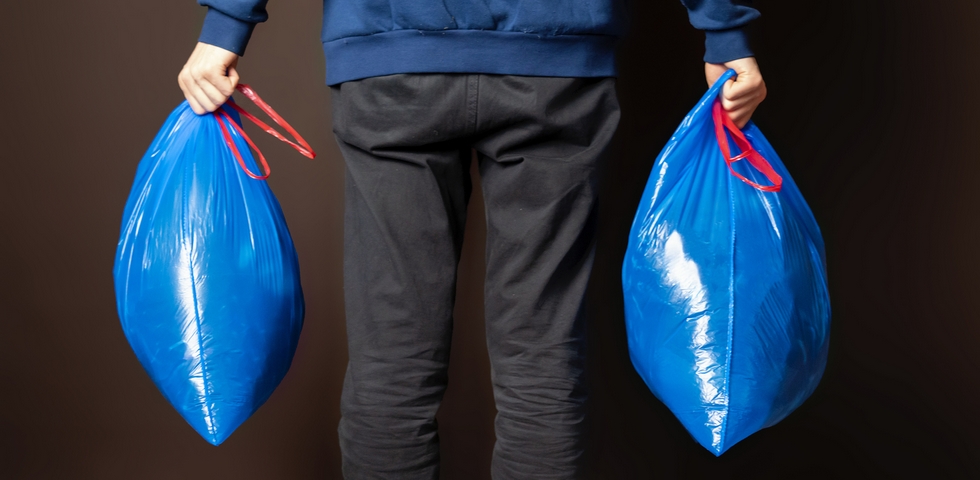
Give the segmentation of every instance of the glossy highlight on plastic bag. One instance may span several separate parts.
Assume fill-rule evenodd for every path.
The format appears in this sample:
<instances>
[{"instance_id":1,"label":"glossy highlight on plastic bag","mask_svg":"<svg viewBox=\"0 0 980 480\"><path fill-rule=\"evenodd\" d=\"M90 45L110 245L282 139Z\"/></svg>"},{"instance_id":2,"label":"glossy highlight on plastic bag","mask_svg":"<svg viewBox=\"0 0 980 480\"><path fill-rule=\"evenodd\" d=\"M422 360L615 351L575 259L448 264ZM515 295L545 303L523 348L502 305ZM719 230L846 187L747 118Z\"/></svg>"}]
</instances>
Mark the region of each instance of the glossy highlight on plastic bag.
<instances>
[{"instance_id":1,"label":"glossy highlight on plastic bag","mask_svg":"<svg viewBox=\"0 0 980 480\"><path fill-rule=\"evenodd\" d=\"M263 176L252 174L259 169L247 146L252 143L241 129L237 105L227 104L215 114L196 115L185 101L170 114L137 168L136 177L124 211L114 270L117 307L123 330L136 356L161 392L193 428L208 441L217 446L265 402L287 372L293 357L303 323L304 307L297 256L281 209L267 183L258 179L268 175L268 164L260 157L267 173ZM251 98L255 93L242 84L238 89ZM314 154L298 135L294 135L307 151L311 159Z\"/></svg>"},{"instance_id":2,"label":"glossy highlight on plastic bag","mask_svg":"<svg viewBox=\"0 0 980 480\"><path fill-rule=\"evenodd\" d=\"M654 394L665 403L698 442L717 456L756 431L776 424L803 403L817 387L827 362L830 310L823 241L815 219L784 165L752 121L740 132L723 114L717 100L722 85L735 74L730 69L710 88L677 129L656 160L634 220L622 272L629 351L634 367Z\"/></svg>"}]
</instances>

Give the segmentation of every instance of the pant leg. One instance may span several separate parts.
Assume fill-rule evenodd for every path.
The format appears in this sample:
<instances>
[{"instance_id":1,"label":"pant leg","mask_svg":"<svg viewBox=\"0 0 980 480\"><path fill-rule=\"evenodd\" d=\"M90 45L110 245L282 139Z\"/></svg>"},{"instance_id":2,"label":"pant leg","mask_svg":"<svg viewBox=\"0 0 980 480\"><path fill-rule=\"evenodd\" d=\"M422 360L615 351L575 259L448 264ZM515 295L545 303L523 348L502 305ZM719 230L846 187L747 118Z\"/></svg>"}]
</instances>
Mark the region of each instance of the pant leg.
<instances>
[{"instance_id":1,"label":"pant leg","mask_svg":"<svg viewBox=\"0 0 980 480\"><path fill-rule=\"evenodd\" d=\"M438 479L439 447L435 416L446 387L457 268L470 189L468 166L471 151L451 141L468 129L465 99L466 80L460 76L413 76L397 75L346 83L333 90L334 128L346 165L344 274L349 360L342 393L339 432L344 476L348 479Z\"/></svg>"},{"instance_id":2,"label":"pant leg","mask_svg":"<svg viewBox=\"0 0 980 480\"><path fill-rule=\"evenodd\" d=\"M478 112L480 132L490 132L477 143L487 216L487 270L485 298L487 336L497 414L495 424L497 437L491 469L494 480L543 478L554 479L580 479L585 417L585 327L582 315L582 304L593 261L596 236L596 168L620 120L613 79L586 79L480 76Z\"/></svg>"}]
</instances>

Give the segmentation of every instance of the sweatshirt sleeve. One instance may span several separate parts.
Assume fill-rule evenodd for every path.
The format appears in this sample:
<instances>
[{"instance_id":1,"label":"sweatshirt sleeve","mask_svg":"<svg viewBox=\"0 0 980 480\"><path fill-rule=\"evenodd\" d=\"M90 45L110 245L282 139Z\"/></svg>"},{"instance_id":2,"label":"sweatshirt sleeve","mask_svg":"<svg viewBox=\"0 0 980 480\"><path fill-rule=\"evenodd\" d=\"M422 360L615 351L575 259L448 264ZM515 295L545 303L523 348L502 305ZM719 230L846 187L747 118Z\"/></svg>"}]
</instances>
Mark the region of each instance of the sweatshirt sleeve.
<instances>
[{"instance_id":1,"label":"sweatshirt sleeve","mask_svg":"<svg viewBox=\"0 0 980 480\"><path fill-rule=\"evenodd\" d=\"M208 8L199 41L226 49L239 55L243 55L255 25L268 19L266 8L267 0L198 0L199 4Z\"/></svg>"},{"instance_id":2,"label":"sweatshirt sleeve","mask_svg":"<svg viewBox=\"0 0 980 480\"><path fill-rule=\"evenodd\" d=\"M744 4L751 4L751 0L681 0L682 4L687 7L691 24L696 28L705 31L706 39L706 49L704 61L708 63L724 63L731 60L752 56L744 26L761 15L757 10Z\"/></svg>"}]
</instances>

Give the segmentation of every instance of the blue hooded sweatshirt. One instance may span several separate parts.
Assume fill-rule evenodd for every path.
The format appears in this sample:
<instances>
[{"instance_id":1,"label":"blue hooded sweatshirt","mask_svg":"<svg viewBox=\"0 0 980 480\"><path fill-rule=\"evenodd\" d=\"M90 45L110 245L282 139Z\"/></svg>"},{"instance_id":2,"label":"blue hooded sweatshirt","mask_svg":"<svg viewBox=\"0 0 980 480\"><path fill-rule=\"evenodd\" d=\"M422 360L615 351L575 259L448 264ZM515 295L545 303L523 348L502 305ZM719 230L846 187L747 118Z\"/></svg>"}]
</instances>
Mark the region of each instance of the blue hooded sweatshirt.
<instances>
[{"instance_id":1,"label":"blue hooded sweatshirt","mask_svg":"<svg viewBox=\"0 0 980 480\"><path fill-rule=\"evenodd\" d=\"M355 79L400 73L473 73L576 77L616 76L615 45L626 28L626 0L324 0L321 39L326 59L327 84L332 85ZM706 32L706 62L719 63L752 55L742 27L760 14L746 4L752 0L680 0L687 7L692 25ZM209 8L199 40L242 55L255 25L268 19L265 0L197 0Z\"/></svg>"}]
</instances>

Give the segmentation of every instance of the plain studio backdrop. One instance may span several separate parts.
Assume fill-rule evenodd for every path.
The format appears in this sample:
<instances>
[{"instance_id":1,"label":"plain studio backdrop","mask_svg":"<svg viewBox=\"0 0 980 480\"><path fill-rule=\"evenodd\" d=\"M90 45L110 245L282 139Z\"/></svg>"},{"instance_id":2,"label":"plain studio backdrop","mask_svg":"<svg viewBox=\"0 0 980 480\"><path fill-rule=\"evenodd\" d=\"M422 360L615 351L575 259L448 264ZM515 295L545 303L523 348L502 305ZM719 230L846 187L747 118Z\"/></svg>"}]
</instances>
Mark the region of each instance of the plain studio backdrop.
<instances>
[{"instance_id":1,"label":"plain studio backdrop","mask_svg":"<svg viewBox=\"0 0 980 480\"><path fill-rule=\"evenodd\" d=\"M755 26L758 56L770 93L755 118L792 173L822 227L827 246L833 317L829 367L817 392L784 422L749 437L718 459L698 445L644 385L628 360L619 273L630 223L655 155L704 90L702 34L690 27L678 0L632 2L631 32L622 45L619 93L624 116L602 179L601 234L589 297L591 416L588 458L592 478L772 478L918 476L947 478L968 477L980 452L976 438L980 325L977 198L980 170L976 149L980 4L974 1L841 0L817 2L755 1L763 16ZM270 183L282 205L298 250L308 309L305 328L291 371L270 400L221 447L211 447L183 421L151 383L125 341L116 314L111 271L122 211L137 164L168 113L183 99L175 77L195 44L205 10L192 2L73 1L5 2L0 17L0 165L4 178L0 201L0 479L339 479L338 402L346 358L341 277L343 165L332 136L319 35L321 5L318 0L271 1L269 22L258 27L239 69L248 82L311 142L320 156L312 162L247 125L273 166ZM482 316L483 208L478 187L472 200L458 294L449 388L439 415L445 479L488 479L494 416Z\"/></svg>"}]
</instances>

